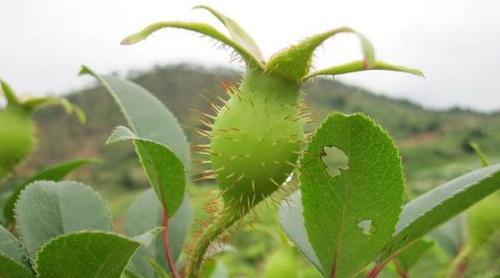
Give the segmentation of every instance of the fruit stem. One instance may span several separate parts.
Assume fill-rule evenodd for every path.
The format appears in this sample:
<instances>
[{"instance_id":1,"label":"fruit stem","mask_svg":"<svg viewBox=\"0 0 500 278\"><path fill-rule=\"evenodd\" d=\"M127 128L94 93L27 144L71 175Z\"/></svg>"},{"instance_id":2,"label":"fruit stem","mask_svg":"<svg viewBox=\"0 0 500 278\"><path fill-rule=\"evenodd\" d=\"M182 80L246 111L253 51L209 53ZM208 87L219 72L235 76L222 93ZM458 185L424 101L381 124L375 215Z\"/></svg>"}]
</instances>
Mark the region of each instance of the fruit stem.
<instances>
[{"instance_id":1,"label":"fruit stem","mask_svg":"<svg viewBox=\"0 0 500 278\"><path fill-rule=\"evenodd\" d=\"M201 235L195 246L188 269L188 278L195 278L199 277L202 264L207 250L210 245L224 230L228 228L238 220L241 216L236 215L228 210L224 210L221 214Z\"/></svg>"},{"instance_id":2,"label":"fruit stem","mask_svg":"<svg viewBox=\"0 0 500 278\"><path fill-rule=\"evenodd\" d=\"M163 210L162 223L163 229L162 233L163 245L164 252L169 269L171 274L173 278L181 278L181 277L177 269L175 261L172 254L170 246L169 233L169 219L168 214L166 209Z\"/></svg>"}]
</instances>

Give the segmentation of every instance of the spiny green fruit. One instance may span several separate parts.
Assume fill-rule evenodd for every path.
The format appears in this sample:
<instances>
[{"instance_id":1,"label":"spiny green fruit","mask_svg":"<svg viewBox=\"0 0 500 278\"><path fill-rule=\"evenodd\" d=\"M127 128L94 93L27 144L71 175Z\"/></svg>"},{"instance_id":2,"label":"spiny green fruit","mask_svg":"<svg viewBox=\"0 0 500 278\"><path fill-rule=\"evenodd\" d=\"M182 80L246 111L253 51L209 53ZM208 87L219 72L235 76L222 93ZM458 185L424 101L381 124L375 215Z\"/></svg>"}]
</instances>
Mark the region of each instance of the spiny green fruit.
<instances>
[{"instance_id":1,"label":"spiny green fruit","mask_svg":"<svg viewBox=\"0 0 500 278\"><path fill-rule=\"evenodd\" d=\"M33 150L37 142L35 125L33 120L32 115L36 108L48 105L62 105L68 113L75 112L79 117L81 121L84 121L84 113L76 107L71 105L67 100L58 98L50 97L33 98L22 102L17 98L14 92L6 82L0 80L1 90L4 94L7 101L6 107L0 109L0 180L7 176L19 163L26 159Z\"/></svg>"},{"instance_id":2,"label":"spiny green fruit","mask_svg":"<svg viewBox=\"0 0 500 278\"><path fill-rule=\"evenodd\" d=\"M299 105L300 88L304 82L311 78L322 75L335 75L367 70L388 70L405 72L422 76L420 71L390 64L376 60L371 43L360 33L348 27L333 29L307 38L297 44L276 53L266 63L259 48L249 34L240 27L235 21L207 6L196 6L210 12L228 29L229 37L219 31L210 25L204 23L172 21L154 23L140 31L125 38L121 44L133 44L143 40L156 31L165 28L178 28L200 33L214 39L233 50L248 65L239 88L227 88L230 98L222 107L216 109L217 114L214 118L213 124L206 123L212 129L209 133L210 143L203 151L209 154L215 178L225 200L225 209L218 219L201 236L195 248L188 271L190 277L196 277L205 252L209 245L221 232L243 216L256 205L278 190L295 168L296 161L302 149L304 119L300 112ZM360 39L364 59L311 72L314 51L326 40L341 33L353 33Z\"/></svg>"},{"instance_id":3,"label":"spiny green fruit","mask_svg":"<svg viewBox=\"0 0 500 278\"><path fill-rule=\"evenodd\" d=\"M21 106L17 105L10 105L1 111L0 112L0 179L12 171L14 167L28 156L31 152L36 141L34 124L29 110Z\"/></svg>"},{"instance_id":4,"label":"spiny green fruit","mask_svg":"<svg viewBox=\"0 0 500 278\"><path fill-rule=\"evenodd\" d=\"M215 119L211 135L210 154L212 166L216 171L216 178L226 204L234 208L234 211L244 212L277 190L292 172L302 145L303 133L303 120L299 112L299 86L295 83L280 77L267 75L261 71L252 69L247 72L239 89L234 90L234 95L222 108Z\"/></svg>"}]
</instances>

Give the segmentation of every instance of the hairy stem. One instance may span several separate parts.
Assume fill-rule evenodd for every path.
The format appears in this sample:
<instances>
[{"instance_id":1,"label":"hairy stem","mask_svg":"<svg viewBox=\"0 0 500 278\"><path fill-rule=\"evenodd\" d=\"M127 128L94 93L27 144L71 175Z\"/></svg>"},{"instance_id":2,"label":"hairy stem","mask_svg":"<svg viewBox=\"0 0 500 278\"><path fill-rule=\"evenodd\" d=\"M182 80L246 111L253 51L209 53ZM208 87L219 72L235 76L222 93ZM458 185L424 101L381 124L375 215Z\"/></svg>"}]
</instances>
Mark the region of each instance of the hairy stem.
<instances>
[{"instance_id":1,"label":"hairy stem","mask_svg":"<svg viewBox=\"0 0 500 278\"><path fill-rule=\"evenodd\" d=\"M181 278L181 276L178 271L176 265L176 264L171 251L169 237L169 219L168 214L166 209L164 209L162 219L162 224L163 228L164 228L162 232L163 246L164 252L169 269L171 274L173 278Z\"/></svg>"},{"instance_id":2,"label":"hairy stem","mask_svg":"<svg viewBox=\"0 0 500 278\"><path fill-rule=\"evenodd\" d=\"M188 274L188 278L195 278L199 277L201 268L206 252L210 245L224 230L228 228L237 221L240 217L231 213L225 209L220 216L203 232L201 236L197 242L190 262L189 261Z\"/></svg>"}]
</instances>

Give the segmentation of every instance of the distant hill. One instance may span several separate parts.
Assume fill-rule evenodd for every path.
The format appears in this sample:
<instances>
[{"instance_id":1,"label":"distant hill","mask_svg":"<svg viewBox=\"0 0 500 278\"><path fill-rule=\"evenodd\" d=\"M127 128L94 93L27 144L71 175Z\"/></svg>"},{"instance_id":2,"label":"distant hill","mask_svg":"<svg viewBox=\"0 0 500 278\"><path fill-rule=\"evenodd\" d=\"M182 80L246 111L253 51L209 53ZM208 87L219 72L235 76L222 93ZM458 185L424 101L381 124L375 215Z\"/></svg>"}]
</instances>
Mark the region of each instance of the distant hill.
<instances>
[{"instance_id":1,"label":"distant hill","mask_svg":"<svg viewBox=\"0 0 500 278\"><path fill-rule=\"evenodd\" d=\"M500 113L487 114L458 109L443 111L428 110L407 100L398 100L375 94L366 90L329 79L319 79L304 86L305 99L318 122L330 111L339 111L347 113L363 112L371 116L385 128L394 137L401 149L409 182L419 188L431 186L449 177L479 166L475 156L468 145L471 140L480 144L486 153L494 159L500 156ZM96 186L117 185L129 187L145 186L145 182L130 145L104 146L104 142L114 126L125 123L116 106L108 95L102 88L94 87L71 93L69 98L85 110L88 117L88 124L81 125L57 109L44 110L37 114L40 133L40 146L29 164L25 165L25 170L79 156L100 156L103 160L103 164L81 173L81 178ZM158 67L144 72L130 74L128 77L151 91L176 115L190 137L194 141L200 141L192 133L190 127L196 126L196 114L191 109L208 111L207 101L201 94L215 101L215 96L224 96L219 82L236 83L239 78L239 73L226 69L207 69L192 65L182 64Z\"/></svg>"}]
</instances>

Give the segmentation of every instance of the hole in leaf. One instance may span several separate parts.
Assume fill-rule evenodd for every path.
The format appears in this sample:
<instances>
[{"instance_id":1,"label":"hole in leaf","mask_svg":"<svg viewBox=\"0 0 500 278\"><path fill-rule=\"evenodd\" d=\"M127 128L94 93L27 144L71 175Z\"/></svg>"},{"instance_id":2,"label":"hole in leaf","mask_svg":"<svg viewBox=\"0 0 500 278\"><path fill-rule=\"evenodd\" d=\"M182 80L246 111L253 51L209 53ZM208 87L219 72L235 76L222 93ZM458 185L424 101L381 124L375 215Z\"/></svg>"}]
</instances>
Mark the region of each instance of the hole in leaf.
<instances>
[{"instance_id":1,"label":"hole in leaf","mask_svg":"<svg viewBox=\"0 0 500 278\"><path fill-rule=\"evenodd\" d=\"M373 233L373 229L372 220L368 220L370 219L366 220L363 220L359 222L358 222L357 226L361 229L363 234L366 235L370 235Z\"/></svg>"},{"instance_id":2,"label":"hole in leaf","mask_svg":"<svg viewBox=\"0 0 500 278\"><path fill-rule=\"evenodd\" d=\"M348 168L349 159L347 155L341 150L333 146L325 146L323 149L323 153L321 157L322 161L326 165L326 169L329 175L333 177L341 174L343 170L347 170Z\"/></svg>"}]
</instances>

